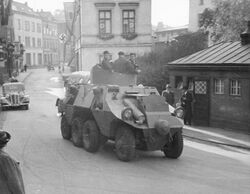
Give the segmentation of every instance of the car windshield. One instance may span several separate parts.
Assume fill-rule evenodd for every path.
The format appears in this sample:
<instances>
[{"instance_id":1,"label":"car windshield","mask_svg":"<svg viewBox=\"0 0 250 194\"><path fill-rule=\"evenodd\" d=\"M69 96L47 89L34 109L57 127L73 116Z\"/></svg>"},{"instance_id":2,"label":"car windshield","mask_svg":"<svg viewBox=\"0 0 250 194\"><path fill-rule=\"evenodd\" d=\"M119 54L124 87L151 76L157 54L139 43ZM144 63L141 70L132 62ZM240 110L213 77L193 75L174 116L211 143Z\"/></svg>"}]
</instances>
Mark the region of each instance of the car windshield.
<instances>
[{"instance_id":1,"label":"car windshield","mask_svg":"<svg viewBox=\"0 0 250 194\"><path fill-rule=\"evenodd\" d=\"M5 84L7 85L3 85L3 91L6 95L8 93L19 92L23 92L25 89L23 84Z\"/></svg>"}]
</instances>

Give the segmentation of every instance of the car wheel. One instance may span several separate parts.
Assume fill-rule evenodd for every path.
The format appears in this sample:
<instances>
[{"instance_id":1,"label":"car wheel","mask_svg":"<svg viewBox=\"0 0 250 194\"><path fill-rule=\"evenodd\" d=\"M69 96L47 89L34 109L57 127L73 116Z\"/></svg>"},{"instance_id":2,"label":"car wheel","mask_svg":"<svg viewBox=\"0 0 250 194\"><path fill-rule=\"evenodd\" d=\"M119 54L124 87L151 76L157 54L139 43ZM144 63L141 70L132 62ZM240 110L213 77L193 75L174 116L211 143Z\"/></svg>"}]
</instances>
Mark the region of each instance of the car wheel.
<instances>
[{"instance_id":1,"label":"car wheel","mask_svg":"<svg viewBox=\"0 0 250 194\"><path fill-rule=\"evenodd\" d=\"M83 144L82 139L82 131L83 123L84 123L82 119L78 117L74 119L72 125L72 141L74 145L78 147L82 147Z\"/></svg>"},{"instance_id":2,"label":"car wheel","mask_svg":"<svg viewBox=\"0 0 250 194\"><path fill-rule=\"evenodd\" d=\"M101 138L100 132L97 125L95 121L91 120L89 120L85 122L82 130L83 130L82 134L83 134L82 138L83 136L82 142L83 140L83 146L86 151L91 152L93 153L98 151L101 144L100 136Z\"/></svg>"},{"instance_id":3,"label":"car wheel","mask_svg":"<svg viewBox=\"0 0 250 194\"><path fill-rule=\"evenodd\" d=\"M126 126L121 126L117 131L115 137L115 148L116 154L119 160L127 162L132 160L134 159L136 155L135 142L135 136L131 129L130 128Z\"/></svg>"},{"instance_id":4,"label":"car wheel","mask_svg":"<svg viewBox=\"0 0 250 194\"><path fill-rule=\"evenodd\" d=\"M179 131L175 133L171 142L170 142L164 146L163 151L166 157L170 158L174 158L175 159L179 157L182 153L183 149L183 138L182 133L183 132Z\"/></svg>"},{"instance_id":5,"label":"car wheel","mask_svg":"<svg viewBox=\"0 0 250 194\"><path fill-rule=\"evenodd\" d=\"M71 126L69 125L65 115L63 115L61 119L61 133L63 138L67 140L69 140L71 137Z\"/></svg>"}]
</instances>

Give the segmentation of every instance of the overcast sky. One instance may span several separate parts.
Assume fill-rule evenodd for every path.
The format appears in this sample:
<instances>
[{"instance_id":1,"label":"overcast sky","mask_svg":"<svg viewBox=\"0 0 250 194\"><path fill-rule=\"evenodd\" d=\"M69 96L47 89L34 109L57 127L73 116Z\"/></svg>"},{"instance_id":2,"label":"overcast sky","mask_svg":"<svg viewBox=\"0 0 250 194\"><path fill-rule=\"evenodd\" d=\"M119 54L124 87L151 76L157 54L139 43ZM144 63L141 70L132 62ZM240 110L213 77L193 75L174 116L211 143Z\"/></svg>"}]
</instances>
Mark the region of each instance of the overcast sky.
<instances>
[{"instance_id":1,"label":"overcast sky","mask_svg":"<svg viewBox=\"0 0 250 194\"><path fill-rule=\"evenodd\" d=\"M170 26L179 26L188 24L189 4L189 0L152 0L152 24L156 25L157 23L161 21ZM28 5L35 10L40 9L53 12L56 9L63 9L63 3L64 1L69 2L74 0L17 0L15 1L22 2L28 2Z\"/></svg>"}]
</instances>

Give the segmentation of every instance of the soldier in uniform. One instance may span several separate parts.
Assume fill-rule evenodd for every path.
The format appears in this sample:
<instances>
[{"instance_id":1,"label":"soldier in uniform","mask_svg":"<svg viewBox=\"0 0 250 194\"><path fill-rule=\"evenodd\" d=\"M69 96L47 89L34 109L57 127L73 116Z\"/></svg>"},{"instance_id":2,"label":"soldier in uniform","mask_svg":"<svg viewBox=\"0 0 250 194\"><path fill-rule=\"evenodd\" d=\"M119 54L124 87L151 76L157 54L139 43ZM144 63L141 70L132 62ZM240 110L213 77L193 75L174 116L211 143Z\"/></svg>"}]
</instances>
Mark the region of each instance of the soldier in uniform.
<instances>
[{"instance_id":1,"label":"soldier in uniform","mask_svg":"<svg viewBox=\"0 0 250 194\"><path fill-rule=\"evenodd\" d=\"M166 86L166 91L165 89L162 93L162 96L165 97L165 101L172 106L174 106L174 101L175 101L174 97L174 93L171 91L171 87L168 83Z\"/></svg>"},{"instance_id":2,"label":"soldier in uniform","mask_svg":"<svg viewBox=\"0 0 250 194\"><path fill-rule=\"evenodd\" d=\"M11 137L9 133L4 131L0 131L0 193L3 194L25 194L24 185L22 176L20 168L18 163L13 159L5 152L4 153L3 149L6 145L10 139Z\"/></svg>"},{"instance_id":3,"label":"soldier in uniform","mask_svg":"<svg viewBox=\"0 0 250 194\"><path fill-rule=\"evenodd\" d=\"M119 58L114 62L114 64L113 68L115 72L126 74L136 74L136 70L131 63L127 60L126 60L124 52L120 51L118 54Z\"/></svg>"},{"instance_id":4,"label":"soldier in uniform","mask_svg":"<svg viewBox=\"0 0 250 194\"><path fill-rule=\"evenodd\" d=\"M103 54L104 56L101 64L99 65L102 69L110 71L113 71L112 67L112 63L110 61L110 53L108 51L104 51Z\"/></svg>"},{"instance_id":5,"label":"soldier in uniform","mask_svg":"<svg viewBox=\"0 0 250 194\"><path fill-rule=\"evenodd\" d=\"M141 70L139 68L138 64L136 62L136 54L134 53L130 53L130 59L129 60L130 64L132 67L135 73L137 73L137 74L141 72Z\"/></svg>"},{"instance_id":6,"label":"soldier in uniform","mask_svg":"<svg viewBox=\"0 0 250 194\"><path fill-rule=\"evenodd\" d=\"M184 124L189 125L191 125L192 117L192 111L193 113L192 109L193 95L188 91L188 87L186 86L184 86L182 90L183 94L181 98L181 105L184 109L185 110L184 119Z\"/></svg>"}]
</instances>

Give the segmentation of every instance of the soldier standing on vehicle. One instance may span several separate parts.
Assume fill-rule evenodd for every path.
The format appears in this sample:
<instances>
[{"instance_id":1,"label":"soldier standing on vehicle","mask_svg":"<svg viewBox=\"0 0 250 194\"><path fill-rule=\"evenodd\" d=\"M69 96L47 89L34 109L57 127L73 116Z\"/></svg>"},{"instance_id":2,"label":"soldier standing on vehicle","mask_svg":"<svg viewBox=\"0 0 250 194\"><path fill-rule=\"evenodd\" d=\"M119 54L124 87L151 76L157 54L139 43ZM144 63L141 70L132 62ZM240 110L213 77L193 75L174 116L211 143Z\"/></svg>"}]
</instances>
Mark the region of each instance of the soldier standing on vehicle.
<instances>
[{"instance_id":1,"label":"soldier standing on vehicle","mask_svg":"<svg viewBox=\"0 0 250 194\"><path fill-rule=\"evenodd\" d=\"M11 136L8 132L2 131L0 131L0 193L3 194L25 194L25 192L23 180L20 168L18 163L13 159L5 152L4 153L3 149L11 138Z\"/></svg>"},{"instance_id":2,"label":"soldier standing on vehicle","mask_svg":"<svg viewBox=\"0 0 250 194\"><path fill-rule=\"evenodd\" d=\"M110 61L110 53L108 51L104 51L103 54L104 56L101 64L99 65L102 69L110 71L114 71L112 69L112 63Z\"/></svg>"},{"instance_id":3,"label":"soldier standing on vehicle","mask_svg":"<svg viewBox=\"0 0 250 194\"><path fill-rule=\"evenodd\" d=\"M139 73L142 71L140 70L138 64L136 62L136 54L134 53L130 53L130 57L129 61L131 66L132 67L134 72L138 74Z\"/></svg>"},{"instance_id":4,"label":"soldier standing on vehicle","mask_svg":"<svg viewBox=\"0 0 250 194\"><path fill-rule=\"evenodd\" d=\"M132 65L128 60L126 60L124 52L120 51L118 54L119 58L114 62L114 64L113 68L115 72L126 74L134 74L136 73L135 69Z\"/></svg>"},{"instance_id":5,"label":"soldier standing on vehicle","mask_svg":"<svg viewBox=\"0 0 250 194\"><path fill-rule=\"evenodd\" d=\"M171 91L171 87L168 83L166 86L166 91L165 89L162 93L162 96L165 97L165 101L172 106L174 106L174 100L175 102L174 95L174 94L172 90Z\"/></svg>"}]
</instances>

